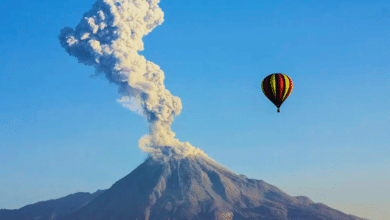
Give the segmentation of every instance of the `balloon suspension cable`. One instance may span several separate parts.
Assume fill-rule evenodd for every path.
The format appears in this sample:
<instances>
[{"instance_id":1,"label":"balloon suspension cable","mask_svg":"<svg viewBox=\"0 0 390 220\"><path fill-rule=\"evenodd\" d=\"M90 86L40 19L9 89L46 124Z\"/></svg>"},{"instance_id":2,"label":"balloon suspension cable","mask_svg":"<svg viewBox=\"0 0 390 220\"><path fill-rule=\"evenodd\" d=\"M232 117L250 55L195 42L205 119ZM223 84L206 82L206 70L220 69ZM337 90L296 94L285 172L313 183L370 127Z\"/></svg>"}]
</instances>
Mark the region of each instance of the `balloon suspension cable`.
<instances>
[{"instance_id":1,"label":"balloon suspension cable","mask_svg":"<svg viewBox=\"0 0 390 220\"><path fill-rule=\"evenodd\" d=\"M278 107L277 112L280 113L280 109Z\"/></svg>"}]
</instances>

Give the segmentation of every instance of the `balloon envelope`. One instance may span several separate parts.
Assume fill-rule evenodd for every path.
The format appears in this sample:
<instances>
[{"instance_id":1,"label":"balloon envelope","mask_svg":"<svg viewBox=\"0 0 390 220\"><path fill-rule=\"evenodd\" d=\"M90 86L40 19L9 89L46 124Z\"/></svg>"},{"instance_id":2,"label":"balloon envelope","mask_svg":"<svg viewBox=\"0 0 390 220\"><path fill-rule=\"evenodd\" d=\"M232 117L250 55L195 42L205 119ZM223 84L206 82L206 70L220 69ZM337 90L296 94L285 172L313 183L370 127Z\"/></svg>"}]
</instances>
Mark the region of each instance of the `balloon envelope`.
<instances>
[{"instance_id":1,"label":"balloon envelope","mask_svg":"<svg viewBox=\"0 0 390 220\"><path fill-rule=\"evenodd\" d=\"M263 92L268 99L278 108L278 112L280 112L279 108L282 104L287 98L290 94L292 90L293 86L292 80L287 75L280 73L273 73L275 74L271 74L264 78L262 82L262 88Z\"/></svg>"}]
</instances>

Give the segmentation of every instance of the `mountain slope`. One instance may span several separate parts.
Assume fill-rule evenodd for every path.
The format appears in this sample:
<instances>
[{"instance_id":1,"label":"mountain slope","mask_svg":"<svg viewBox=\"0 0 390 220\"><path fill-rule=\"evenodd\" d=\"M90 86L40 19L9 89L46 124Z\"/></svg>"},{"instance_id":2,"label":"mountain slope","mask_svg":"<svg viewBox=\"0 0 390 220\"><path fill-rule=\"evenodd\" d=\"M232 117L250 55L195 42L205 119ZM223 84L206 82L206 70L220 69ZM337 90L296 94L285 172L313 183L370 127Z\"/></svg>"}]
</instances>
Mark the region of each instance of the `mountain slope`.
<instances>
[{"instance_id":1,"label":"mountain slope","mask_svg":"<svg viewBox=\"0 0 390 220\"><path fill-rule=\"evenodd\" d=\"M301 196L293 197L288 195L276 187L259 180L249 179L242 175L235 174L207 157L197 156L190 156L180 159L172 157L164 161L155 159L150 157L143 163L127 176L117 182L100 196L76 212L64 218L64 220L129 220L133 219L144 220L167 220L180 219L184 220L197 219L201 220L214 219L249 219L254 220L265 219L270 220L274 219L297 220L362 220L362 219L333 209L323 204L313 203L309 198Z\"/></svg>"},{"instance_id":2,"label":"mountain slope","mask_svg":"<svg viewBox=\"0 0 390 220\"><path fill-rule=\"evenodd\" d=\"M23 207L19 209L14 210L0 209L0 220L49 220L60 219L67 215L76 211L104 192L103 190L99 190L94 193L77 193L69 195L68 196L53 200L44 201L29 205Z\"/></svg>"}]
</instances>

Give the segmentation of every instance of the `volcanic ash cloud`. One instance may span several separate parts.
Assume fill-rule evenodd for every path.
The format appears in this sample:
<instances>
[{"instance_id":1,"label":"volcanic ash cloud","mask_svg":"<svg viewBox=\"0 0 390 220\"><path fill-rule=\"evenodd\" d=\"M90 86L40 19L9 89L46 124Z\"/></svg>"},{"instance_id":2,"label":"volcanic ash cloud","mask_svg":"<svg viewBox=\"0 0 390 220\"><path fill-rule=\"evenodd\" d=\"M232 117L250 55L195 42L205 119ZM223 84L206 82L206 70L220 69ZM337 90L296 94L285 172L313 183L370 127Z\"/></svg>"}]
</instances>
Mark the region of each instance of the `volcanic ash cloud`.
<instances>
[{"instance_id":1,"label":"volcanic ash cloud","mask_svg":"<svg viewBox=\"0 0 390 220\"><path fill-rule=\"evenodd\" d=\"M144 49L142 38L163 22L164 13L158 6L159 0L98 0L89 12L85 13L82 19L75 29L67 27L62 29L59 38L61 44L70 55L76 57L80 63L94 66L97 74L104 74L109 81L118 85L118 90L122 97L118 101L124 106L147 118L150 132L139 140L139 146L143 151L148 153L155 158L167 158L167 156L184 157L191 155L201 155L207 157L205 153L199 149L192 146L187 142L183 143L174 138L175 133L171 131L171 126L174 116L180 113L182 106L180 98L172 95L164 86L164 74L159 66L147 60L137 52Z\"/></svg>"}]
</instances>

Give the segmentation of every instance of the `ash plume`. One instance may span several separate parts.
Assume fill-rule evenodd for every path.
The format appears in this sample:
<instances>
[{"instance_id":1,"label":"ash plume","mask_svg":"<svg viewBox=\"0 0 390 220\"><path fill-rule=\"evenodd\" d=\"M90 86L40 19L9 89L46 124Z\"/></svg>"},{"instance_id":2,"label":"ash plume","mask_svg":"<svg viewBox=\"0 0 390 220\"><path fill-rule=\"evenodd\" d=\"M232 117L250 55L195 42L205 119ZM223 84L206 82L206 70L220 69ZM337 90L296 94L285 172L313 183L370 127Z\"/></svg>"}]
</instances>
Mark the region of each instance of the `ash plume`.
<instances>
[{"instance_id":1,"label":"ash plume","mask_svg":"<svg viewBox=\"0 0 390 220\"><path fill-rule=\"evenodd\" d=\"M147 118L149 125L149 133L139 140L139 146L143 151L149 153L153 158L185 157L189 155L199 155L207 157L205 153L198 148L193 147L187 142L183 143L174 137L175 133L171 131L171 125L175 115L180 113L182 106L180 98L172 95L164 86L164 73L158 65L146 60L144 56L137 54L144 49L142 38L157 26L162 24L164 13L158 5L159 0L97 0L90 11L85 14L75 29L67 27L62 29L59 38L62 47L72 56L76 57L81 64L95 66L97 76L103 73L109 82L117 84L121 97L118 101L125 107ZM173 149L173 153L169 150L163 150L167 148Z\"/></svg>"}]
</instances>

